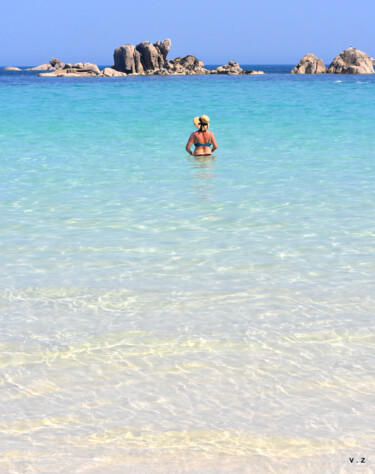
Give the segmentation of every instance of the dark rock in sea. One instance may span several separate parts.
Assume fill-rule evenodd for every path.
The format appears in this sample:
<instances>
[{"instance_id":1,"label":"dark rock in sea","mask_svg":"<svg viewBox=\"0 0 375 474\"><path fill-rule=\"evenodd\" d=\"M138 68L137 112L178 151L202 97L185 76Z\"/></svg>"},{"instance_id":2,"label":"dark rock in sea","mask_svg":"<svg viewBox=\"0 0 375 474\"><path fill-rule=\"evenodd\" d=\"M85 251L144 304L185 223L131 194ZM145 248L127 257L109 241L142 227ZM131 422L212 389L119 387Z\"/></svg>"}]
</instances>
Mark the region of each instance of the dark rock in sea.
<instances>
[{"instance_id":1,"label":"dark rock in sea","mask_svg":"<svg viewBox=\"0 0 375 474\"><path fill-rule=\"evenodd\" d=\"M262 71L248 70L244 70L240 67L238 63L234 61L228 61L227 65L220 66L209 73L213 74L217 74L236 75L247 75L264 74L264 72Z\"/></svg>"},{"instance_id":2,"label":"dark rock in sea","mask_svg":"<svg viewBox=\"0 0 375 474\"><path fill-rule=\"evenodd\" d=\"M147 41L137 44L136 49L140 55L140 59L144 70L147 74L148 71L154 71L163 67L166 60L163 56L160 50L155 47L154 45Z\"/></svg>"},{"instance_id":3,"label":"dark rock in sea","mask_svg":"<svg viewBox=\"0 0 375 474\"><path fill-rule=\"evenodd\" d=\"M291 70L291 74L320 74L326 72L326 68L322 60L318 58L315 54L308 53L303 57L295 67Z\"/></svg>"},{"instance_id":4,"label":"dark rock in sea","mask_svg":"<svg viewBox=\"0 0 375 474\"><path fill-rule=\"evenodd\" d=\"M143 74L144 72L143 67L141 61L140 53L136 49L134 45L130 44L126 44L116 48L114 52L114 64L113 69L128 74L134 74L132 73Z\"/></svg>"},{"instance_id":5,"label":"dark rock in sea","mask_svg":"<svg viewBox=\"0 0 375 474\"><path fill-rule=\"evenodd\" d=\"M258 75L265 74L264 71L258 70L243 70L242 75Z\"/></svg>"},{"instance_id":6,"label":"dark rock in sea","mask_svg":"<svg viewBox=\"0 0 375 474\"><path fill-rule=\"evenodd\" d=\"M374 74L374 68L373 63L369 55L353 47L350 47L339 54L332 62L328 68L326 72L336 74Z\"/></svg>"},{"instance_id":7,"label":"dark rock in sea","mask_svg":"<svg viewBox=\"0 0 375 474\"><path fill-rule=\"evenodd\" d=\"M180 75L178 74L194 75L210 74L210 71L204 68L204 63L191 54L182 58L180 57L174 59L170 61L166 68L170 74Z\"/></svg>"},{"instance_id":8,"label":"dark rock in sea","mask_svg":"<svg viewBox=\"0 0 375 474\"><path fill-rule=\"evenodd\" d=\"M237 75L242 74L243 70L236 61L229 61L226 65L220 66L217 68L211 71L211 74L222 74Z\"/></svg>"}]
</instances>

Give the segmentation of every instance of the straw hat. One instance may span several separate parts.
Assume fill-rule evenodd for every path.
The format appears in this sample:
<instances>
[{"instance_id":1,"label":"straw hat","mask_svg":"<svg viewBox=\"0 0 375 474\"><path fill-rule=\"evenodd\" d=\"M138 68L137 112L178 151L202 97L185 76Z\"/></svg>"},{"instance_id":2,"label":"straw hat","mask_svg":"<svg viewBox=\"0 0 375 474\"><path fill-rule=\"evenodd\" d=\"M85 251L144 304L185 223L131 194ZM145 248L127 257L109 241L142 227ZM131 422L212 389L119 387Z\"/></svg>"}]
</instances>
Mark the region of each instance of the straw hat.
<instances>
[{"instance_id":1,"label":"straw hat","mask_svg":"<svg viewBox=\"0 0 375 474\"><path fill-rule=\"evenodd\" d=\"M194 117L193 121L194 125L198 128L200 128L201 124L208 125L208 129L209 127L209 120L210 120L208 116L207 115L203 115L199 117Z\"/></svg>"}]
</instances>

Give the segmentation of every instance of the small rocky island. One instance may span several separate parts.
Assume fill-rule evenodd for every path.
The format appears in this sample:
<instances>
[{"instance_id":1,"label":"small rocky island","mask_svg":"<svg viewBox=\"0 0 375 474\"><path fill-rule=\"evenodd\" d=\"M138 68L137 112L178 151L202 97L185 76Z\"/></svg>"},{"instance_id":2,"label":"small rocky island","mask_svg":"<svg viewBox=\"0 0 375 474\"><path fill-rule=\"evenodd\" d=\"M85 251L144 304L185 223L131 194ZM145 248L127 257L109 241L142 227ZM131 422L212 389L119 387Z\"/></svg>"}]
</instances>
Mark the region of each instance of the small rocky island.
<instances>
[{"instance_id":1,"label":"small rocky island","mask_svg":"<svg viewBox=\"0 0 375 474\"><path fill-rule=\"evenodd\" d=\"M195 75L218 74L238 75L243 74L263 74L263 71L246 71L239 67L238 63L230 60L227 65L221 66L213 71L204 68L204 63L193 55L189 55L168 60L167 56L171 47L171 39L167 39L153 43L145 41L135 46L131 44L125 44L118 47L113 51L114 63L112 67L108 67L100 71L97 65L85 62L76 63L76 64L65 63L53 57L48 63L28 69L33 70L49 71L47 72L41 72L38 76L49 77L114 77L144 75ZM8 70L18 70L14 68L5 68Z\"/></svg>"},{"instance_id":2,"label":"small rocky island","mask_svg":"<svg viewBox=\"0 0 375 474\"><path fill-rule=\"evenodd\" d=\"M125 44L118 47L114 50L114 65L100 70L98 66L92 63L82 62L73 64L64 62L56 58L52 58L50 62L28 69L43 71L38 76L51 77L115 77L145 75L249 75L265 74L263 71L243 70L236 61L231 61L211 71L204 67L204 63L193 55L189 55L169 60L167 57L171 47L171 39L154 42L145 41L135 46L131 44ZM308 53L302 58L290 72L294 74L374 74L374 60L366 53L351 46L334 58L327 69L322 60L314 54ZM3 69L7 71L21 71L22 69L10 66Z\"/></svg>"},{"instance_id":3,"label":"small rocky island","mask_svg":"<svg viewBox=\"0 0 375 474\"><path fill-rule=\"evenodd\" d=\"M373 74L374 70L373 59L364 52L352 47L351 47L341 52L337 57L335 57L327 69L322 60L318 58L315 54L306 54L292 70L291 74L318 74L322 73L333 74Z\"/></svg>"},{"instance_id":4,"label":"small rocky island","mask_svg":"<svg viewBox=\"0 0 375 474\"><path fill-rule=\"evenodd\" d=\"M291 70L291 74L317 74L326 72L326 68L322 60L318 58L315 54L308 53L303 57L295 67Z\"/></svg>"}]
</instances>

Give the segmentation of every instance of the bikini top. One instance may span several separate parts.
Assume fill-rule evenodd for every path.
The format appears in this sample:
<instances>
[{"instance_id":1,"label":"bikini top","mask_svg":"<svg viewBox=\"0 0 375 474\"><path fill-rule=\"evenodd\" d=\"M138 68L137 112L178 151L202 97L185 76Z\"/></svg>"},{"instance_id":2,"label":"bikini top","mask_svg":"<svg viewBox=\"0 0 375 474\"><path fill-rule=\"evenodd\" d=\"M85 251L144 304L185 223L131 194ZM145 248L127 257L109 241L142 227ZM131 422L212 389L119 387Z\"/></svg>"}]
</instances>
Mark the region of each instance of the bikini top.
<instances>
[{"instance_id":1,"label":"bikini top","mask_svg":"<svg viewBox=\"0 0 375 474\"><path fill-rule=\"evenodd\" d=\"M199 141L195 142L194 141L194 145L195 147L204 146L211 146L210 139L211 139L211 134L208 140L209 140L207 143L203 144L202 145ZM196 136L195 137L196 139Z\"/></svg>"}]
</instances>

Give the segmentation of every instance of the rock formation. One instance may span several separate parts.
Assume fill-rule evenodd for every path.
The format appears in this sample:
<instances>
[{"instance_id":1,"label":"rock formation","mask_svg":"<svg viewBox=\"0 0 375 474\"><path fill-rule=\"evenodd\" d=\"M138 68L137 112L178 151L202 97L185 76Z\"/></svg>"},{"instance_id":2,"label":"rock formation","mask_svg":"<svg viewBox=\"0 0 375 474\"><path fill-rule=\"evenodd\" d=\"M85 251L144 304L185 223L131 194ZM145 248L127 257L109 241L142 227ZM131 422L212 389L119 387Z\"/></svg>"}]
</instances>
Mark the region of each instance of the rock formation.
<instances>
[{"instance_id":1,"label":"rock formation","mask_svg":"<svg viewBox=\"0 0 375 474\"><path fill-rule=\"evenodd\" d=\"M374 67L370 57L365 53L355 48L350 47L339 54L332 62L328 68L326 72L336 74L374 74Z\"/></svg>"},{"instance_id":2,"label":"rock formation","mask_svg":"<svg viewBox=\"0 0 375 474\"><path fill-rule=\"evenodd\" d=\"M308 53L303 57L295 67L291 70L291 74L318 74L326 72L326 68L322 60L318 58L315 54Z\"/></svg>"},{"instance_id":3,"label":"rock formation","mask_svg":"<svg viewBox=\"0 0 375 474\"><path fill-rule=\"evenodd\" d=\"M27 68L27 70L52 70L59 69L64 67L64 63L58 59L54 58L51 58L50 62L45 64L40 65L32 68Z\"/></svg>"},{"instance_id":4,"label":"rock formation","mask_svg":"<svg viewBox=\"0 0 375 474\"><path fill-rule=\"evenodd\" d=\"M131 44L127 44L117 47L114 52L114 64L113 69L128 74L167 75L176 74L207 74L210 72L203 67L204 63L191 55L181 58L181 57L168 61L167 56L171 46L171 42L168 38L164 40L153 44L147 41L141 43L136 46Z\"/></svg>"},{"instance_id":5,"label":"rock formation","mask_svg":"<svg viewBox=\"0 0 375 474\"><path fill-rule=\"evenodd\" d=\"M78 72L85 72L92 73L95 75L99 75L100 71L97 65L90 63L85 63L82 62L74 64L71 68L63 68L66 69L71 70L75 69L77 73ZM70 71L73 72L75 71Z\"/></svg>"},{"instance_id":6,"label":"rock formation","mask_svg":"<svg viewBox=\"0 0 375 474\"><path fill-rule=\"evenodd\" d=\"M63 68L57 69L55 71L48 73L42 73L38 76L51 77L78 77L82 76L86 77L91 76L98 76L101 74L99 69L97 65L90 63L77 63L73 65L66 63Z\"/></svg>"},{"instance_id":7,"label":"rock formation","mask_svg":"<svg viewBox=\"0 0 375 474\"><path fill-rule=\"evenodd\" d=\"M251 70L247 71L245 68L242 73L243 74L248 74L252 75L257 74L264 74L264 71L255 71Z\"/></svg>"},{"instance_id":8,"label":"rock formation","mask_svg":"<svg viewBox=\"0 0 375 474\"><path fill-rule=\"evenodd\" d=\"M108 68L108 67L101 71L100 75L104 77L117 77L126 76L127 74L116 70L112 68Z\"/></svg>"},{"instance_id":9,"label":"rock formation","mask_svg":"<svg viewBox=\"0 0 375 474\"><path fill-rule=\"evenodd\" d=\"M152 71L163 68L167 63L166 56L169 50L163 55L159 46L161 43L157 44L156 42L154 45L147 41L141 43L136 46L136 50L139 52L142 65L145 72ZM171 40L164 40L169 41L169 45Z\"/></svg>"},{"instance_id":10,"label":"rock formation","mask_svg":"<svg viewBox=\"0 0 375 474\"><path fill-rule=\"evenodd\" d=\"M233 61L229 61L226 65L221 66L211 71L211 74L221 74L238 75L243 73L243 69L240 67L238 63Z\"/></svg>"},{"instance_id":11,"label":"rock formation","mask_svg":"<svg viewBox=\"0 0 375 474\"><path fill-rule=\"evenodd\" d=\"M47 71L51 71L55 69L55 68L52 67L50 63L46 63L35 67L30 68L26 68L26 70L34 70Z\"/></svg>"},{"instance_id":12,"label":"rock formation","mask_svg":"<svg viewBox=\"0 0 375 474\"><path fill-rule=\"evenodd\" d=\"M40 69L51 72L38 74L41 76L48 77L74 77L85 76L118 77L130 75L189 75L218 74L264 74L264 71L244 71L235 61L229 61L227 65L221 66L211 72L204 67L204 63L191 54L184 57L179 57L169 61L167 58L171 46L171 42L168 38L162 41L158 41L153 44L147 41L140 43L136 46L129 44L125 44L116 48L114 52L114 65L101 71L95 64L87 63L77 63L73 65L69 63L65 63L53 57L48 64L41 65L31 69L35 70Z\"/></svg>"},{"instance_id":13,"label":"rock formation","mask_svg":"<svg viewBox=\"0 0 375 474\"><path fill-rule=\"evenodd\" d=\"M113 69L128 74L132 74L134 73L139 74L143 74L144 72L140 57L140 53L136 49L134 45L130 44L126 44L116 48L114 52L114 64Z\"/></svg>"},{"instance_id":14,"label":"rock formation","mask_svg":"<svg viewBox=\"0 0 375 474\"><path fill-rule=\"evenodd\" d=\"M242 74L245 75L254 75L265 74L264 71L256 70L243 70Z\"/></svg>"},{"instance_id":15,"label":"rock formation","mask_svg":"<svg viewBox=\"0 0 375 474\"><path fill-rule=\"evenodd\" d=\"M227 65L220 66L217 68L211 71L211 74L218 74L239 75L247 75L264 74L264 72L262 71L248 70L244 70L240 67L238 63L234 61L228 61Z\"/></svg>"},{"instance_id":16,"label":"rock formation","mask_svg":"<svg viewBox=\"0 0 375 474\"><path fill-rule=\"evenodd\" d=\"M51 58L50 60L50 64L53 68L58 69L60 69L64 67L65 65L65 63L60 60L56 58Z\"/></svg>"},{"instance_id":17,"label":"rock formation","mask_svg":"<svg viewBox=\"0 0 375 474\"><path fill-rule=\"evenodd\" d=\"M154 47L158 50L164 59L165 62L171 46L171 40L167 38L161 42L157 41L158 42L154 43Z\"/></svg>"},{"instance_id":18,"label":"rock formation","mask_svg":"<svg viewBox=\"0 0 375 474\"><path fill-rule=\"evenodd\" d=\"M13 67L9 66L10 67L6 67L5 66L4 71L20 71L23 70L17 67Z\"/></svg>"},{"instance_id":19,"label":"rock formation","mask_svg":"<svg viewBox=\"0 0 375 474\"><path fill-rule=\"evenodd\" d=\"M159 69L164 69L168 64L167 56L171 46L171 42L168 38L163 41L152 44L147 41L141 43L136 46L131 44L127 44L117 47L114 52L114 64L113 69L128 74L149 74Z\"/></svg>"},{"instance_id":20,"label":"rock formation","mask_svg":"<svg viewBox=\"0 0 375 474\"><path fill-rule=\"evenodd\" d=\"M191 54L182 58L180 57L174 59L170 61L166 68L169 74L176 74L195 75L208 74L211 72L204 68L204 63Z\"/></svg>"}]
</instances>

